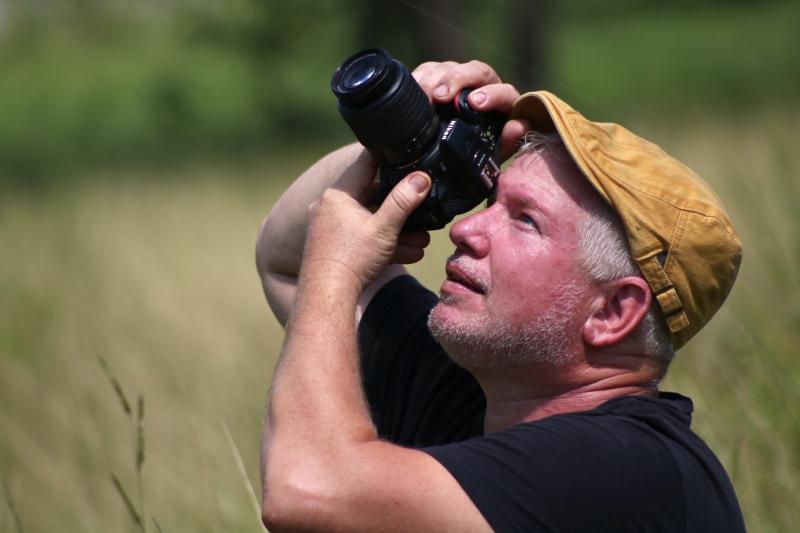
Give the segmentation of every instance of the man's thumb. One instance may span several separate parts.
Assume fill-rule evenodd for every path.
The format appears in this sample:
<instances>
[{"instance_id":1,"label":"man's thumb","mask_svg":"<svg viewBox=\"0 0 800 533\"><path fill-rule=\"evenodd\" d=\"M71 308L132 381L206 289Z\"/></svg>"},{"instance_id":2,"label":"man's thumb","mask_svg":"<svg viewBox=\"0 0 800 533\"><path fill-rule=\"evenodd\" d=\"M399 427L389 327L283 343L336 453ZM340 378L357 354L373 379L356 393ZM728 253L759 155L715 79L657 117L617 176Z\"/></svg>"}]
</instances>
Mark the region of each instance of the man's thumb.
<instances>
[{"instance_id":1,"label":"man's thumb","mask_svg":"<svg viewBox=\"0 0 800 533\"><path fill-rule=\"evenodd\" d=\"M375 214L380 220L396 229L398 233L412 211L423 202L431 186L431 182L429 176L421 172L414 172L403 179L393 188Z\"/></svg>"}]
</instances>

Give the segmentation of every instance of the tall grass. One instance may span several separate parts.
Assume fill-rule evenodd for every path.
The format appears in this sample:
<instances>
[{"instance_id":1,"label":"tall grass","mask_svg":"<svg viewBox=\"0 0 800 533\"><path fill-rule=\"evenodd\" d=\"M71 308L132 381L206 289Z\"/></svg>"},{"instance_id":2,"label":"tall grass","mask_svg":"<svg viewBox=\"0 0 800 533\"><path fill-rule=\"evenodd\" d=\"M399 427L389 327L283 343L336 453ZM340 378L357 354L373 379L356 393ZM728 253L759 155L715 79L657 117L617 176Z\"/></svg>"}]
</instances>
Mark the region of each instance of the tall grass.
<instances>
[{"instance_id":1,"label":"tall grass","mask_svg":"<svg viewBox=\"0 0 800 533\"><path fill-rule=\"evenodd\" d=\"M131 464L131 428L96 360L105 356L124 387L142 392L147 399L147 462L141 467L149 516L157 516L163 531L260 531L249 487L258 487L259 431L267 388L283 332L267 311L253 267L253 244L259 221L286 184L310 159L292 162L272 160L246 167L183 169L184 175L153 175L130 181L100 173L78 182L37 191L4 191L0 196L0 422L0 469L13 493L13 514L5 504L0 511L0 531L14 531L18 522L28 531L134 531L128 511L108 481L113 470L124 487L136 487L135 469L120 466ZM714 448L732 475L750 531L792 531L800 527L800 424L795 406L800 404L800 362L795 355L800 335L800 237L800 156L793 144L800 135L800 115L776 111L727 123L690 119L691 129L654 124L639 127L702 173L718 189L744 239L745 256L739 280L728 303L710 325L678 355L664 388L692 395L696 405L695 428ZM426 262L413 269L428 286L437 287L443 275L443 262L451 247L444 232L436 234Z\"/></svg>"},{"instance_id":2,"label":"tall grass","mask_svg":"<svg viewBox=\"0 0 800 533\"><path fill-rule=\"evenodd\" d=\"M252 486L258 486L258 442L266 388L281 338L279 328L268 314L253 267L253 245L258 222L279 189L271 175L245 183L235 171L204 170L183 181L173 176L120 184L101 175L68 189L0 195L0 286L3 296L0 312L0 465L14 491L16 508L27 531L125 531L131 524L129 513L108 481L113 470L125 487L136 487L134 472L130 467L131 447L130 426L96 360L104 355L125 387L141 390L147 399L148 458L143 470L149 515L157 516L164 531L259 531L259 526L219 421L225 421L239 448ZM11 523L4 510L0 512L0 531Z\"/></svg>"}]
</instances>

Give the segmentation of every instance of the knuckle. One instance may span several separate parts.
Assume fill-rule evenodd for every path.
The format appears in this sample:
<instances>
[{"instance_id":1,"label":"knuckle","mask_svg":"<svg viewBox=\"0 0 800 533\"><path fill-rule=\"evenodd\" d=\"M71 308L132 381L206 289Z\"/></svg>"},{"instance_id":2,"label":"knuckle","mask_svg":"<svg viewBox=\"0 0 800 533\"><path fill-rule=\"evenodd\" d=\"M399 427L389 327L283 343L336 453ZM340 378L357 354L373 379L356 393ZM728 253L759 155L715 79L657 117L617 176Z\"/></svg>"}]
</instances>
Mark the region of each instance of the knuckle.
<instances>
[{"instance_id":1,"label":"knuckle","mask_svg":"<svg viewBox=\"0 0 800 533\"><path fill-rule=\"evenodd\" d=\"M467 77L464 69L460 68L455 68L450 71L448 76L449 80L454 82L459 83Z\"/></svg>"},{"instance_id":2,"label":"knuckle","mask_svg":"<svg viewBox=\"0 0 800 533\"><path fill-rule=\"evenodd\" d=\"M429 76L431 72L435 70L438 64L434 62L426 62L421 64L412 71L412 75L418 83L422 84L422 80Z\"/></svg>"},{"instance_id":3,"label":"knuckle","mask_svg":"<svg viewBox=\"0 0 800 533\"><path fill-rule=\"evenodd\" d=\"M481 61L477 60L472 60L467 63L481 78L485 80L489 80L493 79L497 77L495 71L487 64Z\"/></svg>"},{"instance_id":4,"label":"knuckle","mask_svg":"<svg viewBox=\"0 0 800 533\"><path fill-rule=\"evenodd\" d=\"M412 74L421 73L422 73L433 68L437 65L437 63L432 61L426 61L428 62L424 62L419 65L413 70Z\"/></svg>"},{"instance_id":5,"label":"knuckle","mask_svg":"<svg viewBox=\"0 0 800 533\"><path fill-rule=\"evenodd\" d=\"M404 192L396 188L392 191L391 196L392 200L398 207L404 211L408 210L412 206L413 202L411 198Z\"/></svg>"},{"instance_id":6,"label":"knuckle","mask_svg":"<svg viewBox=\"0 0 800 533\"><path fill-rule=\"evenodd\" d=\"M437 68L430 72L428 76L431 81L431 85L435 86L441 83L447 83L451 80L458 69L458 64L451 61L438 63Z\"/></svg>"},{"instance_id":7,"label":"knuckle","mask_svg":"<svg viewBox=\"0 0 800 533\"><path fill-rule=\"evenodd\" d=\"M334 204L341 203L343 196L347 194L337 189L329 188L324 191L319 200L320 204Z\"/></svg>"},{"instance_id":8,"label":"knuckle","mask_svg":"<svg viewBox=\"0 0 800 533\"><path fill-rule=\"evenodd\" d=\"M452 61L446 61L442 63L444 72L447 77L454 77L459 75L463 67L463 65L459 63Z\"/></svg>"}]
</instances>

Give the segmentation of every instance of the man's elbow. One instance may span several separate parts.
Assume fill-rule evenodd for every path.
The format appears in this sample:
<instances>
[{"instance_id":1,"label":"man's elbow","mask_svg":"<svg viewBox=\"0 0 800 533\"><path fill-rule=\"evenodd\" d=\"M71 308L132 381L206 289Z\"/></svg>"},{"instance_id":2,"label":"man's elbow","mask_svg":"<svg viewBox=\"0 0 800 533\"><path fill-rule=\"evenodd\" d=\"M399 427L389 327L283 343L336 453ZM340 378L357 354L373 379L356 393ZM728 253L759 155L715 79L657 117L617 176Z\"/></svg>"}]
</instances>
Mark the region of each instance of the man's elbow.
<instances>
[{"instance_id":1,"label":"man's elbow","mask_svg":"<svg viewBox=\"0 0 800 533\"><path fill-rule=\"evenodd\" d=\"M262 522L270 532L291 531L312 531L325 528L330 526L329 520L325 518L326 498L318 487L304 484L296 479L294 480L285 480L269 483L276 488L266 490L263 497L261 510Z\"/></svg>"},{"instance_id":2,"label":"man's elbow","mask_svg":"<svg viewBox=\"0 0 800 533\"><path fill-rule=\"evenodd\" d=\"M269 215L262 220L262 221L259 227L256 244L255 257L257 270L260 277L263 280L268 271L268 264L269 260L268 251L268 247L266 244L267 237L266 236L266 229L269 219Z\"/></svg>"},{"instance_id":3,"label":"man's elbow","mask_svg":"<svg viewBox=\"0 0 800 533\"><path fill-rule=\"evenodd\" d=\"M274 497L265 497L262 503L261 514L263 525L271 532L289 531L297 525L296 512L287 504Z\"/></svg>"}]
</instances>

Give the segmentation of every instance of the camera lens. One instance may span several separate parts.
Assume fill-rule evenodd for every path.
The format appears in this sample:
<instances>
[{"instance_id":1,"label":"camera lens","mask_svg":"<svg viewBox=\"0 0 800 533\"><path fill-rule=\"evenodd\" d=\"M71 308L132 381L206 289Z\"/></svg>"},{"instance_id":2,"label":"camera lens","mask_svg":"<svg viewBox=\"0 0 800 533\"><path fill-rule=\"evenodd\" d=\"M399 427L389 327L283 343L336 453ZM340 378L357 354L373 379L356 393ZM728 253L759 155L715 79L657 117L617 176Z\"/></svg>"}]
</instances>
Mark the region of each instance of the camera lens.
<instances>
[{"instance_id":1,"label":"camera lens","mask_svg":"<svg viewBox=\"0 0 800 533\"><path fill-rule=\"evenodd\" d=\"M342 87L348 90L356 89L373 78L379 70L372 57L362 57L355 61L351 67L344 73L342 81Z\"/></svg>"},{"instance_id":2,"label":"camera lens","mask_svg":"<svg viewBox=\"0 0 800 533\"><path fill-rule=\"evenodd\" d=\"M367 49L348 58L334 73L331 84L333 92L338 97L340 113L360 142L372 152L381 163L401 167L411 164L423 156L436 140L439 129L439 119L432 108L426 95L405 66L392 58L383 49Z\"/></svg>"},{"instance_id":3,"label":"camera lens","mask_svg":"<svg viewBox=\"0 0 800 533\"><path fill-rule=\"evenodd\" d=\"M332 89L338 98L341 104L355 109L367 106L393 92L392 88L397 69L392 60L382 49L370 49L359 53L346 60L334 74L332 81Z\"/></svg>"}]
</instances>

